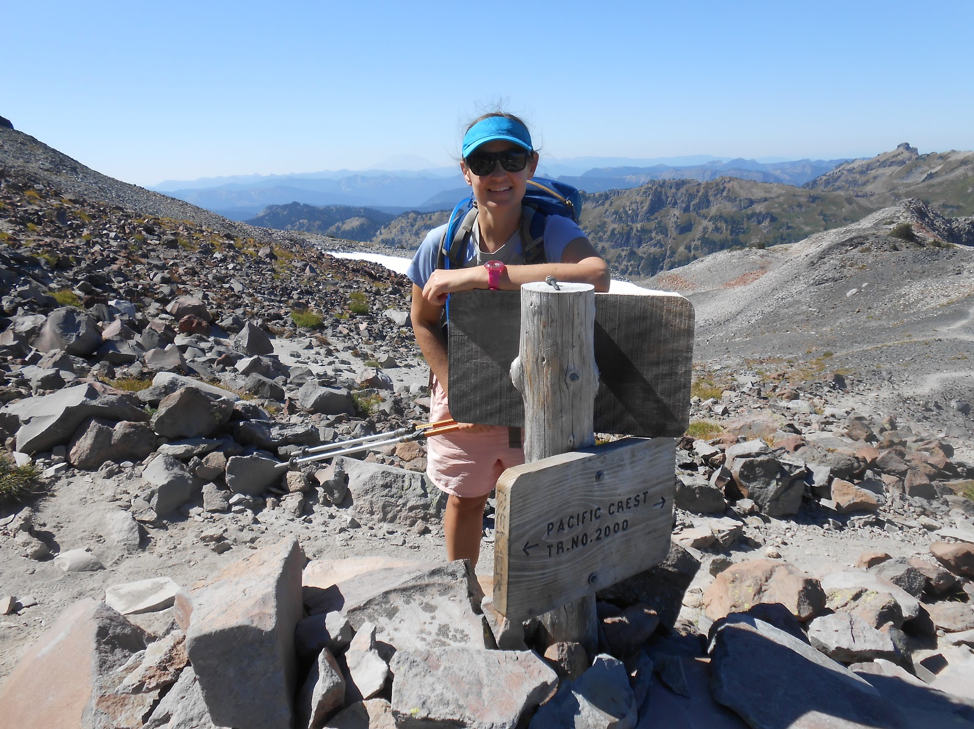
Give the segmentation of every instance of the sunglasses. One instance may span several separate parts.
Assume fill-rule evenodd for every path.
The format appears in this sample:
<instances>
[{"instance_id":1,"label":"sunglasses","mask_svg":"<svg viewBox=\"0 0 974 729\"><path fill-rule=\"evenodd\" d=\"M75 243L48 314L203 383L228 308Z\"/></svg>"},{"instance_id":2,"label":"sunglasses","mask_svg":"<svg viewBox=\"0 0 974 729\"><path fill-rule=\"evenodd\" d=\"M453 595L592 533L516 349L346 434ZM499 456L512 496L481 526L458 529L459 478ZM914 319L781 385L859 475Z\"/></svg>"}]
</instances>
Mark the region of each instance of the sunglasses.
<instances>
[{"instance_id":1,"label":"sunglasses","mask_svg":"<svg viewBox=\"0 0 974 729\"><path fill-rule=\"evenodd\" d=\"M465 159L466 166L471 172L479 177L490 175L495 170L495 165L498 161L506 172L520 172L525 168L532 154L526 150L520 149L512 149L494 153L482 152L475 152Z\"/></svg>"}]
</instances>

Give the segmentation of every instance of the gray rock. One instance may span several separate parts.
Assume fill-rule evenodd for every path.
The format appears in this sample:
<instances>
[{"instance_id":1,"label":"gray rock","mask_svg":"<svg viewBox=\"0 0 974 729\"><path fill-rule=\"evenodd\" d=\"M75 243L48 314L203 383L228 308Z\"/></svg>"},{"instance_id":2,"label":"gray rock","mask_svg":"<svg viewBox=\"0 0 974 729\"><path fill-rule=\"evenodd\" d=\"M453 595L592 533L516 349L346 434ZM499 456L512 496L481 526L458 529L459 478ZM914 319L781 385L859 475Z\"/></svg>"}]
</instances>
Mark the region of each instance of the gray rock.
<instances>
[{"instance_id":1,"label":"gray rock","mask_svg":"<svg viewBox=\"0 0 974 729\"><path fill-rule=\"evenodd\" d=\"M888 633L884 633L870 626L861 618L853 614L840 612L813 619L809 624L808 637L812 645L830 658L843 663L850 663L881 658L889 660L897 660L900 656Z\"/></svg>"},{"instance_id":2,"label":"gray rock","mask_svg":"<svg viewBox=\"0 0 974 729\"><path fill-rule=\"evenodd\" d=\"M268 457L255 454L246 456L235 456L230 458L227 463L226 476L227 485L234 493L250 496L260 496L268 487L278 484L281 480L285 472L280 466L281 462Z\"/></svg>"},{"instance_id":3,"label":"gray rock","mask_svg":"<svg viewBox=\"0 0 974 729\"><path fill-rule=\"evenodd\" d=\"M925 576L917 569L909 564L906 560L889 559L869 569L870 572L899 587L914 597L919 598L923 594L927 581Z\"/></svg>"},{"instance_id":4,"label":"gray rock","mask_svg":"<svg viewBox=\"0 0 974 729\"><path fill-rule=\"evenodd\" d=\"M202 488L203 507L205 512L212 513L220 513L229 510L229 493L218 488L213 482L204 484Z\"/></svg>"},{"instance_id":5,"label":"gray rock","mask_svg":"<svg viewBox=\"0 0 974 729\"><path fill-rule=\"evenodd\" d=\"M156 372L164 371L169 372L186 372L188 368L186 362L182 353L175 344L171 344L164 348L157 348L148 350L144 356L144 360L146 368L151 371Z\"/></svg>"},{"instance_id":6,"label":"gray rock","mask_svg":"<svg viewBox=\"0 0 974 729\"><path fill-rule=\"evenodd\" d=\"M141 532L138 524L129 512L118 509L112 509L106 513L103 524L102 535L108 543L121 548L130 553L138 551L141 540Z\"/></svg>"},{"instance_id":7,"label":"gray rock","mask_svg":"<svg viewBox=\"0 0 974 729\"><path fill-rule=\"evenodd\" d=\"M292 698L297 690L294 631L303 613L301 597L301 570L304 558L296 539L291 539L259 550L246 559L231 565L207 580L177 595L175 609L177 621L186 634L189 657L196 672L212 719L218 724L243 729L291 729L293 719Z\"/></svg>"},{"instance_id":8,"label":"gray rock","mask_svg":"<svg viewBox=\"0 0 974 729\"><path fill-rule=\"evenodd\" d=\"M873 686L887 703L901 714L904 724L911 727L961 727L974 726L974 703L934 690L895 664L880 659L869 663L852 665L850 669Z\"/></svg>"},{"instance_id":9,"label":"gray rock","mask_svg":"<svg viewBox=\"0 0 974 729\"><path fill-rule=\"evenodd\" d=\"M95 352L95 357L99 360L115 365L129 364L136 361L143 353L143 349L133 342L114 340L109 340L102 343Z\"/></svg>"},{"instance_id":10,"label":"gray rock","mask_svg":"<svg viewBox=\"0 0 974 729\"><path fill-rule=\"evenodd\" d=\"M264 450L273 450L289 445L312 445L318 443L318 434L316 428L308 424L285 424L264 420L249 420L242 422L234 423L233 430L234 440L243 445L252 445Z\"/></svg>"},{"instance_id":11,"label":"gray rock","mask_svg":"<svg viewBox=\"0 0 974 729\"><path fill-rule=\"evenodd\" d=\"M185 388L190 387L221 398L236 402L240 400L240 396L226 389L205 383L199 380L169 372L159 372L153 378L152 387L140 392L139 399L148 403L158 403L165 397Z\"/></svg>"},{"instance_id":12,"label":"gray rock","mask_svg":"<svg viewBox=\"0 0 974 729\"><path fill-rule=\"evenodd\" d=\"M338 709L342 707L346 690L345 680L337 662L329 650L325 648L320 651L295 700L296 726L300 729L315 729L324 725L325 721Z\"/></svg>"},{"instance_id":13,"label":"gray rock","mask_svg":"<svg viewBox=\"0 0 974 729\"><path fill-rule=\"evenodd\" d=\"M442 492L430 486L424 475L387 466L342 457L340 463L348 477L348 488L352 498L351 513L360 518L374 519L383 522L412 526L421 521L429 521L439 515L443 499Z\"/></svg>"},{"instance_id":14,"label":"gray rock","mask_svg":"<svg viewBox=\"0 0 974 729\"><path fill-rule=\"evenodd\" d=\"M242 389L260 398L281 401L285 399L285 392L282 386L273 380L258 374L252 374L247 376L243 384Z\"/></svg>"},{"instance_id":15,"label":"gray rock","mask_svg":"<svg viewBox=\"0 0 974 729\"><path fill-rule=\"evenodd\" d=\"M892 729L908 729L909 726L869 683L841 665L781 630L745 615L733 615L716 629L710 644L713 695L716 700L739 714L752 729L810 729L870 727Z\"/></svg>"},{"instance_id":16,"label":"gray rock","mask_svg":"<svg viewBox=\"0 0 974 729\"><path fill-rule=\"evenodd\" d=\"M521 718L544 700L558 680L554 671L531 651L490 651L456 647L421 650L400 650L392 659L391 667L396 678L393 687L392 708L398 718L424 725L464 726L473 729L514 729Z\"/></svg>"},{"instance_id":17,"label":"gray rock","mask_svg":"<svg viewBox=\"0 0 974 729\"><path fill-rule=\"evenodd\" d=\"M177 682L158 704L144 725L143 729L222 729L213 724L194 670L192 666L187 666L182 671Z\"/></svg>"},{"instance_id":18,"label":"gray rock","mask_svg":"<svg viewBox=\"0 0 974 729\"><path fill-rule=\"evenodd\" d=\"M179 507L193 496L196 484L193 478L184 465L176 459L167 455L157 455L146 467L143 471L142 477L151 487L147 500L149 504L159 517L164 517Z\"/></svg>"},{"instance_id":19,"label":"gray rock","mask_svg":"<svg viewBox=\"0 0 974 729\"><path fill-rule=\"evenodd\" d=\"M384 688L389 678L389 666L375 649L376 625L367 622L362 624L351 641L344 656L348 672L348 679L346 683L346 703L351 703L376 697Z\"/></svg>"},{"instance_id":20,"label":"gray rock","mask_svg":"<svg viewBox=\"0 0 974 729\"><path fill-rule=\"evenodd\" d=\"M101 344L102 338L95 319L82 310L75 307L61 307L50 313L33 344L34 348L41 352L48 352L56 349L62 350L68 354L84 356L92 354Z\"/></svg>"},{"instance_id":21,"label":"gray rock","mask_svg":"<svg viewBox=\"0 0 974 729\"><path fill-rule=\"evenodd\" d=\"M89 550L91 549L86 547L62 552L54 558L54 565L66 573L97 571L104 569L104 564Z\"/></svg>"},{"instance_id":22,"label":"gray rock","mask_svg":"<svg viewBox=\"0 0 974 729\"><path fill-rule=\"evenodd\" d=\"M312 382L307 382L297 392L296 399L299 407L310 412L331 415L344 413L353 414L355 410L353 400L349 391L344 388L324 387Z\"/></svg>"},{"instance_id":23,"label":"gray rock","mask_svg":"<svg viewBox=\"0 0 974 729\"><path fill-rule=\"evenodd\" d=\"M847 591L871 591L877 593L887 593L898 603L902 616L906 621L920 616L921 606L917 599L905 591L877 575L863 570L854 570L850 569L831 573L825 576L821 582L822 588L832 601L833 593Z\"/></svg>"},{"instance_id":24,"label":"gray rock","mask_svg":"<svg viewBox=\"0 0 974 729\"><path fill-rule=\"evenodd\" d=\"M106 591L105 603L123 615L138 614L163 610L172 606L176 595L180 589L178 584L168 577L160 577L117 585L110 586Z\"/></svg>"},{"instance_id":25,"label":"gray rock","mask_svg":"<svg viewBox=\"0 0 974 729\"><path fill-rule=\"evenodd\" d=\"M206 481L210 481L223 475L226 469L227 463L227 456L222 452L208 452L202 459L200 463L196 465L193 472L198 477Z\"/></svg>"},{"instance_id":26,"label":"gray rock","mask_svg":"<svg viewBox=\"0 0 974 729\"><path fill-rule=\"evenodd\" d=\"M231 343L234 349L242 353L249 355L263 355L272 354L274 350L273 345L267 334L252 322L247 322L240 331L232 338Z\"/></svg>"},{"instance_id":27,"label":"gray rock","mask_svg":"<svg viewBox=\"0 0 974 729\"><path fill-rule=\"evenodd\" d=\"M794 515L799 511L804 490L803 483L786 472L772 455L752 458L736 458L730 468L735 482L743 495L754 501L765 515L777 517Z\"/></svg>"},{"instance_id":28,"label":"gray rock","mask_svg":"<svg viewBox=\"0 0 974 729\"><path fill-rule=\"evenodd\" d=\"M151 421L152 428L157 433L168 438L185 438L208 437L227 423L233 411L233 401L204 392L194 387L187 387L165 397L160 403L156 412Z\"/></svg>"},{"instance_id":29,"label":"gray rock","mask_svg":"<svg viewBox=\"0 0 974 729\"><path fill-rule=\"evenodd\" d=\"M177 322L185 316L194 316L207 322L213 321L213 318L203 303L202 300L196 297L187 295L177 297L166 306L166 312L172 315Z\"/></svg>"},{"instance_id":30,"label":"gray rock","mask_svg":"<svg viewBox=\"0 0 974 729\"><path fill-rule=\"evenodd\" d=\"M410 312L396 309L387 309L382 312L382 314L400 327L410 327Z\"/></svg>"},{"instance_id":31,"label":"gray rock","mask_svg":"<svg viewBox=\"0 0 974 729\"><path fill-rule=\"evenodd\" d=\"M530 729L547 729L551 727L575 727L579 729L629 729L637 723L637 708L634 694L629 684L628 675L622 663L609 655L599 655L588 670L576 681L562 683L555 696L541 707L529 724Z\"/></svg>"},{"instance_id":32,"label":"gray rock","mask_svg":"<svg viewBox=\"0 0 974 729\"><path fill-rule=\"evenodd\" d=\"M90 418L81 425L68 443L68 461L79 469L92 470L96 469L106 462L142 461L155 450L156 439L154 433L145 423L128 421L115 422L96 418Z\"/></svg>"},{"instance_id":33,"label":"gray rock","mask_svg":"<svg viewBox=\"0 0 974 729\"><path fill-rule=\"evenodd\" d=\"M82 423L90 417L102 418L106 420L144 422L149 417L126 396L103 394L92 384L82 384L66 388L47 396L30 398L9 404L0 409L0 413L17 418L20 425L17 435L17 451L25 453L31 453L49 450L58 445L67 443Z\"/></svg>"},{"instance_id":34,"label":"gray rock","mask_svg":"<svg viewBox=\"0 0 974 729\"><path fill-rule=\"evenodd\" d=\"M699 476L678 474L674 501L675 507L698 514L713 513L723 513L726 507L726 501L722 491Z\"/></svg>"}]
</instances>

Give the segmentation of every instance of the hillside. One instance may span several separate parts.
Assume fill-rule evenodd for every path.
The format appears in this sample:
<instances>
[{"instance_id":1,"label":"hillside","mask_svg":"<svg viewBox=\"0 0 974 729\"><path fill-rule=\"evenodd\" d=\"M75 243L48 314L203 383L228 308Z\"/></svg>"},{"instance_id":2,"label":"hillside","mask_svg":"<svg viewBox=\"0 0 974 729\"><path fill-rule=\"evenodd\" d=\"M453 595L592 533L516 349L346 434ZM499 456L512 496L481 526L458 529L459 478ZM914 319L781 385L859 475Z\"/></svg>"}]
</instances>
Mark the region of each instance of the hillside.
<instances>
[{"instance_id":1,"label":"hillside","mask_svg":"<svg viewBox=\"0 0 974 729\"><path fill-rule=\"evenodd\" d=\"M251 225L270 228L308 232L343 239L365 242L370 241L381 228L397 217L393 214L381 212L372 208L344 206L313 206L294 202L286 205L272 205L264 209L255 217L245 222Z\"/></svg>"},{"instance_id":2,"label":"hillside","mask_svg":"<svg viewBox=\"0 0 974 729\"><path fill-rule=\"evenodd\" d=\"M974 151L955 151L921 154L907 143L902 143L894 150L872 158L847 162L818 178L807 183L805 187L812 190L853 192L858 196L874 197L887 201L916 198L947 215L974 215Z\"/></svg>"}]
</instances>

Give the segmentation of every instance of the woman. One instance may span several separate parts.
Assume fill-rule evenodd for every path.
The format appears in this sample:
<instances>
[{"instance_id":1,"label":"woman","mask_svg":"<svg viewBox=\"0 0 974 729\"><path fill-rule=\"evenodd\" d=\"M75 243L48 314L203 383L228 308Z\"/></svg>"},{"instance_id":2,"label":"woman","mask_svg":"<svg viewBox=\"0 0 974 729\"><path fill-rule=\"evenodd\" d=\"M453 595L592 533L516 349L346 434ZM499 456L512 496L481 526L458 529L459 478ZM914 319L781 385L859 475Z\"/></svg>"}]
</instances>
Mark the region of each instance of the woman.
<instances>
[{"instance_id":1,"label":"woman","mask_svg":"<svg viewBox=\"0 0 974 729\"><path fill-rule=\"evenodd\" d=\"M609 268L576 224L568 218L553 215L546 218L544 241L546 263L525 266L521 246L522 203L529 178L535 174L539 159L525 123L511 114L499 112L482 115L469 126L463 138L461 170L479 210L476 224L467 242L463 268L437 269L438 251L446 226L431 230L417 251L406 275L413 281L411 319L416 339L433 373L430 421L451 418L447 408L448 359L440 317L448 294L474 289L520 290L520 285L553 276L559 281L589 283L598 291L608 291ZM475 567L479 558L484 505L500 474L507 468L524 462L523 449L510 446L508 428L463 423L455 433L428 438L428 474L433 484L449 495L443 522L448 560L469 559Z\"/></svg>"}]
</instances>

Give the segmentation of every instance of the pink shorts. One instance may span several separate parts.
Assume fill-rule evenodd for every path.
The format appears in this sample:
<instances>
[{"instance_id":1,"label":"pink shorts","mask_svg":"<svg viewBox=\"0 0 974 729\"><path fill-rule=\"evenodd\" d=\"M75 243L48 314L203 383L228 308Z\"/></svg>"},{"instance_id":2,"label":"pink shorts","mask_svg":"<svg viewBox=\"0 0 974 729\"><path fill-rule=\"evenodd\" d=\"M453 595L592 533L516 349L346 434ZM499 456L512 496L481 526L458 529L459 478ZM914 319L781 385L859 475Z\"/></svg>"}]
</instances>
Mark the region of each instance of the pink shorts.
<instances>
[{"instance_id":1,"label":"pink shorts","mask_svg":"<svg viewBox=\"0 0 974 729\"><path fill-rule=\"evenodd\" d=\"M427 474L434 485L446 493L463 498L481 497L490 493L499 477L508 467L524 464L524 453L521 447L514 448L510 446L510 432L507 427L495 426L488 433L464 434L453 433L440 436L433 436L427 439ZM431 391L430 423L452 418L442 389L434 379Z\"/></svg>"}]
</instances>

